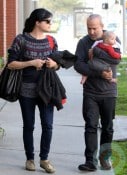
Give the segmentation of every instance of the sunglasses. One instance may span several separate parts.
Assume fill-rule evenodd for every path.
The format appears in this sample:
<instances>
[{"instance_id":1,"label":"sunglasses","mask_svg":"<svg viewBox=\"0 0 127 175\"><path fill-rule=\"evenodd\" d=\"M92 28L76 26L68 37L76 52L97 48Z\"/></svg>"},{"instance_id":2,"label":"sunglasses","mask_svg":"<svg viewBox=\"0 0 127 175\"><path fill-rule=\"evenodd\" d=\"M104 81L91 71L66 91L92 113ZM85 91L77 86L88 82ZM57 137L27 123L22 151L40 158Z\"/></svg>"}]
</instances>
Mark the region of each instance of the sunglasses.
<instances>
[{"instance_id":1,"label":"sunglasses","mask_svg":"<svg viewBox=\"0 0 127 175\"><path fill-rule=\"evenodd\" d=\"M47 19L41 21L45 21L47 24L51 24L53 22L51 20Z\"/></svg>"}]
</instances>

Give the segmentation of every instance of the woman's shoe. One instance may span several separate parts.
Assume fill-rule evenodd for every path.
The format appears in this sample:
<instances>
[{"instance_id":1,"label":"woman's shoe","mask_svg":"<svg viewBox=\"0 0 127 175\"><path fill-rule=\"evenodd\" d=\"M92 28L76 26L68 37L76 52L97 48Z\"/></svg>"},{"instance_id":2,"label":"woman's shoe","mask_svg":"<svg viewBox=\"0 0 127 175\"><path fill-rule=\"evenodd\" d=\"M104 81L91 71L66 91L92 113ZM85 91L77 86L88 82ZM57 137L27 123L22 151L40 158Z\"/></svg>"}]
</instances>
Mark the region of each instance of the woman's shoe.
<instances>
[{"instance_id":1,"label":"woman's shoe","mask_svg":"<svg viewBox=\"0 0 127 175\"><path fill-rule=\"evenodd\" d=\"M40 160L40 167L44 169L47 173L54 173L55 172L55 168L53 166L50 162L49 160Z\"/></svg>"},{"instance_id":2,"label":"woman's shoe","mask_svg":"<svg viewBox=\"0 0 127 175\"><path fill-rule=\"evenodd\" d=\"M26 170L33 171L35 171L35 167L34 160L27 160L26 163Z\"/></svg>"}]
</instances>

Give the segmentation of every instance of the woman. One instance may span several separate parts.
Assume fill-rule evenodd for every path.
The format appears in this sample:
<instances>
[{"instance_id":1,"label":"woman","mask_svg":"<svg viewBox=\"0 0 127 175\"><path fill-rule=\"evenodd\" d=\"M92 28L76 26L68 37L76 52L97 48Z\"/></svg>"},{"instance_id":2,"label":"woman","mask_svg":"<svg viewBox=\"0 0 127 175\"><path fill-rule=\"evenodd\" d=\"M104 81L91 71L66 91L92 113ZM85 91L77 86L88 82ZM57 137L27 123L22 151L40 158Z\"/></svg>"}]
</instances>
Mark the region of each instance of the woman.
<instances>
[{"instance_id":1,"label":"woman","mask_svg":"<svg viewBox=\"0 0 127 175\"><path fill-rule=\"evenodd\" d=\"M45 34L45 32L49 32L50 30L52 17L52 13L45 9L40 8L34 10L29 17L25 22L25 26L23 30L23 34L20 34L16 36L11 47L8 52L9 52L8 61L8 67L12 69L23 69L23 80L19 100L20 105L22 113L23 123L23 136L24 146L26 157L26 170L35 171L34 156L34 148L33 135L35 120L35 108L37 104L40 114L40 118L41 122L42 130L40 145L40 167L44 169L47 173L54 173L55 169L48 159L48 155L50 150L50 146L52 135L53 115L54 109L54 105L50 102L46 106L41 99L37 95L36 88L40 72L40 70L46 67L50 69L55 69L55 70L59 68L58 64L50 58L48 56L53 52L57 50L57 44L55 38L53 38L54 46L52 50L49 43L48 38ZM22 49L24 49L24 56L22 61L18 61L18 57Z\"/></svg>"}]
</instances>

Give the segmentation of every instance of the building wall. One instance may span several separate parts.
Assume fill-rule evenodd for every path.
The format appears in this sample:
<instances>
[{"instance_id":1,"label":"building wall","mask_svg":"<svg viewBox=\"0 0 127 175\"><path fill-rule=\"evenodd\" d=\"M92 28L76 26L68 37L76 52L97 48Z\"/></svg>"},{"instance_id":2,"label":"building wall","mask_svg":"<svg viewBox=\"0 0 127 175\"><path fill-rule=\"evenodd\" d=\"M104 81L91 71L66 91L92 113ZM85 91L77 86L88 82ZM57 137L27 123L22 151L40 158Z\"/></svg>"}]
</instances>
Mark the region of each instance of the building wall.
<instances>
[{"instance_id":1,"label":"building wall","mask_svg":"<svg viewBox=\"0 0 127 175\"><path fill-rule=\"evenodd\" d=\"M7 49L10 45L14 36L16 35L16 0L1 0L0 3L0 14L1 12L0 19L0 47L1 45L0 50L0 56L5 57L6 57L7 51Z\"/></svg>"},{"instance_id":2,"label":"building wall","mask_svg":"<svg viewBox=\"0 0 127 175\"><path fill-rule=\"evenodd\" d=\"M2 57L6 58L7 56L7 50L10 46L14 38L18 33L22 33L22 32L24 25L25 20L36 7L36 1L30 0L0 0L0 36L0 57Z\"/></svg>"},{"instance_id":3,"label":"building wall","mask_svg":"<svg viewBox=\"0 0 127 175\"><path fill-rule=\"evenodd\" d=\"M6 34L5 32L6 36L6 44L7 48L9 47L13 39L16 34L17 30L16 31L17 27L17 23L16 18L17 20L16 7L16 0L11 0L7 1L9 0L5 1L7 2L6 7L7 11L6 9Z\"/></svg>"},{"instance_id":4,"label":"building wall","mask_svg":"<svg viewBox=\"0 0 127 175\"><path fill-rule=\"evenodd\" d=\"M28 17L31 12L35 7L35 2L31 0L0 0L0 57L2 57L6 58L7 54L7 50L10 46L15 36L19 33L21 33L23 28L25 19Z\"/></svg>"},{"instance_id":5,"label":"building wall","mask_svg":"<svg viewBox=\"0 0 127 175\"><path fill-rule=\"evenodd\" d=\"M4 42L4 33L3 35L4 27L4 7L3 0L1 0L0 5L0 14L1 12L0 19L0 56L4 55L3 54Z\"/></svg>"}]
</instances>

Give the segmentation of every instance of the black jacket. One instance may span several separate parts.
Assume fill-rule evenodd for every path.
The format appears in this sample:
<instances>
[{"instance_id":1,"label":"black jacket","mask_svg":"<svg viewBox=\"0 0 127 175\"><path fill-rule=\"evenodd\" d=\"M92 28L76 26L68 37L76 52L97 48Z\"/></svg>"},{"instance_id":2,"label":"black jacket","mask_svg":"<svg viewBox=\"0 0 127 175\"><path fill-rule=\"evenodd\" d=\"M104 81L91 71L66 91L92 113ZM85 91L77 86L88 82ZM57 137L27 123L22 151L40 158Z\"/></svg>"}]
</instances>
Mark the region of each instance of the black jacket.
<instances>
[{"instance_id":1,"label":"black jacket","mask_svg":"<svg viewBox=\"0 0 127 175\"><path fill-rule=\"evenodd\" d=\"M122 59L115 59L113 58L109 55L107 55L105 59L105 57L103 57L102 49L98 48L99 47L94 47L93 49L93 53L94 57L88 61L89 68L101 74L103 70L104 71L107 70L107 71L111 69L111 66L115 64L116 65L117 63L118 65L121 60ZM120 53L120 49L116 48L118 53Z\"/></svg>"},{"instance_id":2,"label":"black jacket","mask_svg":"<svg viewBox=\"0 0 127 175\"><path fill-rule=\"evenodd\" d=\"M57 107L57 110L59 110L63 108L62 101L64 99L66 99L66 91L59 78L55 71L55 70L44 67L41 71L39 80L37 86L37 92L38 94L41 98L43 102L47 105L49 102L55 104L53 105Z\"/></svg>"},{"instance_id":3,"label":"black jacket","mask_svg":"<svg viewBox=\"0 0 127 175\"><path fill-rule=\"evenodd\" d=\"M63 85L54 69L50 69L45 67L43 67L42 71L41 69L39 80L37 86L37 92L38 94L46 105L50 102L54 104L55 107L56 105L57 110L59 110L63 108L63 104L62 103L63 99L66 99L66 91ZM74 63L77 57L69 52L70 51L64 50L66 51L57 51L53 53L49 57L53 59L55 61L62 67L67 69L74 65Z\"/></svg>"},{"instance_id":4,"label":"black jacket","mask_svg":"<svg viewBox=\"0 0 127 175\"><path fill-rule=\"evenodd\" d=\"M66 68L67 69L73 66L76 60L77 60L77 56L71 53L67 50L63 50L65 51L56 51L52 53L49 57L51 58L59 64L62 68Z\"/></svg>"}]
</instances>

